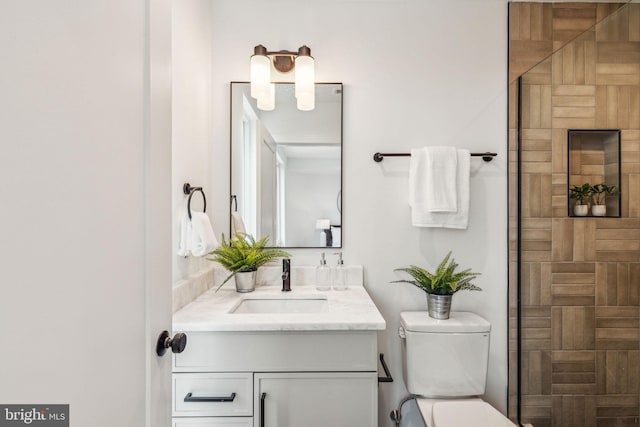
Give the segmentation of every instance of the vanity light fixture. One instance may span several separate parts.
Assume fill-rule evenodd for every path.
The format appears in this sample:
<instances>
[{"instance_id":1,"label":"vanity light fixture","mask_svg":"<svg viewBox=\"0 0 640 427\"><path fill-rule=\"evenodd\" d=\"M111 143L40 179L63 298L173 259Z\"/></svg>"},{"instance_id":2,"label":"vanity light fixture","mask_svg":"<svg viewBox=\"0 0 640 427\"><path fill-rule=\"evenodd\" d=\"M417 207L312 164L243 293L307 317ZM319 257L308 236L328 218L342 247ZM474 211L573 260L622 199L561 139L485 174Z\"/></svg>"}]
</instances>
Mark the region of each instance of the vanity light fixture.
<instances>
[{"instance_id":1,"label":"vanity light fixture","mask_svg":"<svg viewBox=\"0 0 640 427\"><path fill-rule=\"evenodd\" d=\"M270 52L262 44L254 47L254 53L251 57L251 96L257 100L257 107L262 110L269 111L275 109L275 86L274 81L295 81L295 94L298 109L304 111L312 111L315 107L315 73L314 60L310 53L310 48L304 45L299 48L298 52L284 51ZM293 70L294 78L289 77Z\"/></svg>"}]
</instances>

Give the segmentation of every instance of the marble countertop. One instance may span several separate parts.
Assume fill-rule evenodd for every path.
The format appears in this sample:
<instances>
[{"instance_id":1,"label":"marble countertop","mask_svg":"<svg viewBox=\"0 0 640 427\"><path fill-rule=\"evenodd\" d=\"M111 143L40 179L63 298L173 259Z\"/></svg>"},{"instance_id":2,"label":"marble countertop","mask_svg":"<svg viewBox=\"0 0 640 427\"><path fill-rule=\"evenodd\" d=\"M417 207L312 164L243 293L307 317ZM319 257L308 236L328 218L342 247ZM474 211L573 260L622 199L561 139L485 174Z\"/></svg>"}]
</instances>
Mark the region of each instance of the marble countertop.
<instances>
[{"instance_id":1,"label":"marble countertop","mask_svg":"<svg viewBox=\"0 0 640 427\"><path fill-rule=\"evenodd\" d=\"M186 332L227 331L290 331L383 330L386 326L386 322L362 285L351 286L346 290L317 291L314 286L304 285L292 286L292 292L282 292L280 286L272 285L256 286L255 292L241 294L230 287L220 289L217 293L214 288L209 290L173 314L173 330ZM321 312L309 313L232 313L231 311L240 304L242 299L304 299L306 298L326 298L326 304Z\"/></svg>"}]
</instances>

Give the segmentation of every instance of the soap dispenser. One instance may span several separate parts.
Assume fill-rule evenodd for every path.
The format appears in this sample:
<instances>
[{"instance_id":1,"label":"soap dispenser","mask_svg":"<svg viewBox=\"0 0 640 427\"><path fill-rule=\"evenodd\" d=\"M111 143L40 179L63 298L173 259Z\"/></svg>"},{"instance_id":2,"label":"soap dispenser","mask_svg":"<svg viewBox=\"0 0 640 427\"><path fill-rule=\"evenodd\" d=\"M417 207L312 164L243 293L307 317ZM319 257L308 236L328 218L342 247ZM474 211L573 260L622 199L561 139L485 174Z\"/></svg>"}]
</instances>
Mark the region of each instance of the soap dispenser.
<instances>
[{"instance_id":1,"label":"soap dispenser","mask_svg":"<svg viewBox=\"0 0 640 427\"><path fill-rule=\"evenodd\" d=\"M327 265L324 252L322 252L321 257L320 264L316 268L316 289L320 291L327 291L331 289L331 268Z\"/></svg>"},{"instance_id":2,"label":"soap dispenser","mask_svg":"<svg viewBox=\"0 0 640 427\"><path fill-rule=\"evenodd\" d=\"M342 257L342 251L334 254L338 256L338 260L336 265L333 270L333 280L332 285L334 290L347 290L344 263Z\"/></svg>"}]
</instances>

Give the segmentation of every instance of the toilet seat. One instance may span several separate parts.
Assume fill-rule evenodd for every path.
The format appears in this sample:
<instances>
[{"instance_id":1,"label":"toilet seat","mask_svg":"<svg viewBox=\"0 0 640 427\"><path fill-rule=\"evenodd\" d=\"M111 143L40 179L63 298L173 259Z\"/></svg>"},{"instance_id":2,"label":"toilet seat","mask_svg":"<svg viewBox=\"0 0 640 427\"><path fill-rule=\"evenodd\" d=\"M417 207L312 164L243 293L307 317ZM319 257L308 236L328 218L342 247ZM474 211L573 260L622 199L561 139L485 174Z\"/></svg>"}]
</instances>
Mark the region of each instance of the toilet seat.
<instances>
[{"instance_id":1,"label":"toilet seat","mask_svg":"<svg viewBox=\"0 0 640 427\"><path fill-rule=\"evenodd\" d=\"M516 427L511 421L490 405L478 398L470 399L439 399L417 398L416 401L427 427Z\"/></svg>"}]
</instances>

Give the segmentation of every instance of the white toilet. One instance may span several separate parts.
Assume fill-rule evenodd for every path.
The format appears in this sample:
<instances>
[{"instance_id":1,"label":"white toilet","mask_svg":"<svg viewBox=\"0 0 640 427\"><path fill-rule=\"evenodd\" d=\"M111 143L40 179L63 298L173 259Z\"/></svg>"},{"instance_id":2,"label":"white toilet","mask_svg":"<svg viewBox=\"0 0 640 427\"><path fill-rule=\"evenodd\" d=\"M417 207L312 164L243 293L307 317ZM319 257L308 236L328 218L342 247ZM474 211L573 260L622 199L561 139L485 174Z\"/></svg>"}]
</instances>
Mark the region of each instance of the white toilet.
<instances>
[{"instance_id":1,"label":"white toilet","mask_svg":"<svg viewBox=\"0 0 640 427\"><path fill-rule=\"evenodd\" d=\"M401 326L399 332L402 339L404 381L410 394L421 396L416 398L419 410L427 427L516 427L513 423L497 410L476 396L484 394L488 364L490 323L476 314L467 312L451 312L450 318L446 320L432 319L425 311L401 313Z\"/></svg>"}]
</instances>

